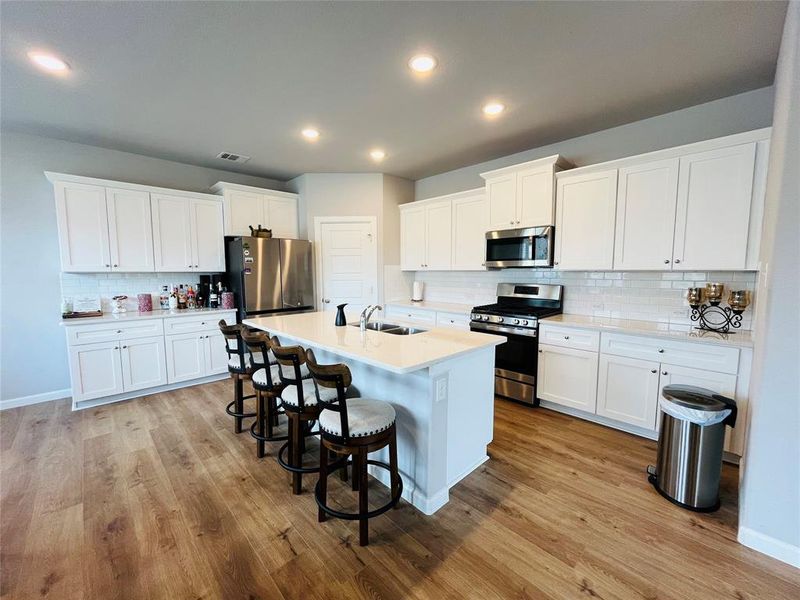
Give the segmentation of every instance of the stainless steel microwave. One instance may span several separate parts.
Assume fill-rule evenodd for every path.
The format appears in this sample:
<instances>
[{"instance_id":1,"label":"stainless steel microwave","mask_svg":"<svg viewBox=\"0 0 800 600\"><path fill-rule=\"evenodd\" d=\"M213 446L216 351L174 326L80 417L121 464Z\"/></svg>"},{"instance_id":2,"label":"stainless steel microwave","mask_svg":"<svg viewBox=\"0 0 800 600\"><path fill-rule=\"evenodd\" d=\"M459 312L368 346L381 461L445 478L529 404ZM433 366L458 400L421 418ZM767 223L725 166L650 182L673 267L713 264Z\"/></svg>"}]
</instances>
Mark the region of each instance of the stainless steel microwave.
<instances>
[{"instance_id":1,"label":"stainless steel microwave","mask_svg":"<svg viewBox=\"0 0 800 600\"><path fill-rule=\"evenodd\" d=\"M492 231L486 233L486 267L493 268L548 267L553 267L553 236L554 230L553 226L542 226L529 228Z\"/></svg>"}]
</instances>

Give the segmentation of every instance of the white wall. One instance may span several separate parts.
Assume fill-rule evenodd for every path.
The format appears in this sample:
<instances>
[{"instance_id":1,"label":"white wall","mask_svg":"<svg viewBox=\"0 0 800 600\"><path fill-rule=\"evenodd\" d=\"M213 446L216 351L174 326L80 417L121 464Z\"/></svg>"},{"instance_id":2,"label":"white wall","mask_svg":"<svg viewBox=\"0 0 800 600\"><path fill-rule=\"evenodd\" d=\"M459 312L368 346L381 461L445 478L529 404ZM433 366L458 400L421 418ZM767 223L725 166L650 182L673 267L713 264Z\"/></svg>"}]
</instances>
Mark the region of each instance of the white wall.
<instances>
[{"instance_id":1,"label":"white wall","mask_svg":"<svg viewBox=\"0 0 800 600\"><path fill-rule=\"evenodd\" d=\"M773 87L767 87L624 125L540 147L418 180L415 195L418 200L484 186L478 173L560 153L579 167L624 157L770 126L772 121Z\"/></svg>"},{"instance_id":2,"label":"white wall","mask_svg":"<svg viewBox=\"0 0 800 600\"><path fill-rule=\"evenodd\" d=\"M797 305L800 291L800 132L800 1L789 4L776 74L774 115L761 252L762 265L756 318L759 334L756 339L750 394L750 423L743 462L740 500L739 541L800 568L800 313Z\"/></svg>"},{"instance_id":3,"label":"white wall","mask_svg":"<svg viewBox=\"0 0 800 600\"><path fill-rule=\"evenodd\" d=\"M2 152L0 159L0 254L0 397L3 401L63 390L69 387L68 367L64 332L60 325L60 269L53 188L43 175L46 170L202 192L219 180L223 180L283 190L282 182L182 164L138 155L52 139L4 131L1 134ZM27 349L36 344L35 361Z\"/></svg>"}]
</instances>

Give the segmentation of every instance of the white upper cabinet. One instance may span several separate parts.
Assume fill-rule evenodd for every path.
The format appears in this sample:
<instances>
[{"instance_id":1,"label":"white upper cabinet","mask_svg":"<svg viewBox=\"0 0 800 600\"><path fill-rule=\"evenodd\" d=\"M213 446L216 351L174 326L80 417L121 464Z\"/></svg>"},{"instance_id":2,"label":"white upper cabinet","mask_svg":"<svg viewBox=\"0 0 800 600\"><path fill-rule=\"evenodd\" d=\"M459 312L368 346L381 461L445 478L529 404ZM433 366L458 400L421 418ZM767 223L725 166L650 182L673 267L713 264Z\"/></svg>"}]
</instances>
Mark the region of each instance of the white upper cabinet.
<instances>
[{"instance_id":1,"label":"white upper cabinet","mask_svg":"<svg viewBox=\"0 0 800 600\"><path fill-rule=\"evenodd\" d=\"M162 194L152 194L151 196L156 270L162 272L181 272L193 270L193 258L191 232L191 219L188 199L181 197Z\"/></svg>"},{"instance_id":2,"label":"white upper cabinet","mask_svg":"<svg viewBox=\"0 0 800 600\"><path fill-rule=\"evenodd\" d=\"M435 203L430 203L425 206L426 214L426 249L425 270L448 270L451 266L452 240L452 205L449 200Z\"/></svg>"},{"instance_id":3,"label":"white upper cabinet","mask_svg":"<svg viewBox=\"0 0 800 600\"><path fill-rule=\"evenodd\" d=\"M212 200L189 199L191 222L191 237L193 265L193 270L206 271L225 271L225 264L223 225L223 208L220 202Z\"/></svg>"},{"instance_id":4,"label":"white upper cabinet","mask_svg":"<svg viewBox=\"0 0 800 600\"><path fill-rule=\"evenodd\" d=\"M401 269L412 271L422 270L425 268L427 223L426 218L426 211L424 206L408 205L408 208L400 206L401 214Z\"/></svg>"},{"instance_id":5,"label":"white upper cabinet","mask_svg":"<svg viewBox=\"0 0 800 600\"><path fill-rule=\"evenodd\" d=\"M678 188L674 254L674 268L686 270L737 270L746 268L747 244L753 189L754 170L756 155L756 143L750 143L692 154L681 158Z\"/></svg>"},{"instance_id":6,"label":"white upper cabinet","mask_svg":"<svg viewBox=\"0 0 800 600\"><path fill-rule=\"evenodd\" d=\"M555 235L555 248L554 267L558 269L573 270L612 270L614 251L614 232L616 209L617 171L611 170L573 176L568 173L557 180L557 209Z\"/></svg>"},{"instance_id":7,"label":"white upper cabinet","mask_svg":"<svg viewBox=\"0 0 800 600\"><path fill-rule=\"evenodd\" d=\"M151 211L150 194L143 191L112 188L106 188L109 239L112 270L123 272L154 272L154 256Z\"/></svg>"},{"instance_id":8,"label":"white upper cabinet","mask_svg":"<svg viewBox=\"0 0 800 600\"><path fill-rule=\"evenodd\" d=\"M61 262L61 270L71 272L95 272L111 270L111 259L109 247L109 233L105 187L71 182L55 181L55 194Z\"/></svg>"},{"instance_id":9,"label":"white upper cabinet","mask_svg":"<svg viewBox=\"0 0 800 600\"><path fill-rule=\"evenodd\" d=\"M452 262L451 269L456 270L485 270L485 234L488 229L488 205L485 193L482 189L457 198L452 199Z\"/></svg>"},{"instance_id":10,"label":"white upper cabinet","mask_svg":"<svg viewBox=\"0 0 800 600\"><path fill-rule=\"evenodd\" d=\"M512 229L550 225L554 224L554 174L572 165L558 155L548 157L480 174L486 181L485 187L489 205L488 225L490 230Z\"/></svg>"},{"instance_id":11,"label":"white upper cabinet","mask_svg":"<svg viewBox=\"0 0 800 600\"><path fill-rule=\"evenodd\" d=\"M259 225L267 229L271 229L274 237L296 239L299 235L298 202L299 196L296 194L224 182L219 182L210 188L215 193L222 194L224 209L225 235L250 235L250 226L255 228Z\"/></svg>"},{"instance_id":12,"label":"white upper cabinet","mask_svg":"<svg viewBox=\"0 0 800 600\"><path fill-rule=\"evenodd\" d=\"M615 242L613 267L620 270L669 270L672 263L672 254L678 177L679 159L670 159L645 163L620 169L618 182Z\"/></svg>"}]
</instances>

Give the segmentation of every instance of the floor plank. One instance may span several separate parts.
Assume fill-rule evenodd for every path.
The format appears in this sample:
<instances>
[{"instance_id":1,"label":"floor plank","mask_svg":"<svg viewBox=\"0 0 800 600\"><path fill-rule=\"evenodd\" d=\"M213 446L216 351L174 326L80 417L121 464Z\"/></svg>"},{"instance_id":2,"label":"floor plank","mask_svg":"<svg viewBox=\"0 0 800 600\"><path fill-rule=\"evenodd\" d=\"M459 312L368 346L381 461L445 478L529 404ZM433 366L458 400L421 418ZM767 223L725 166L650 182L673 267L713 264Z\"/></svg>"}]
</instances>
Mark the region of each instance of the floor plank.
<instances>
[{"instance_id":1,"label":"floor plank","mask_svg":"<svg viewBox=\"0 0 800 600\"><path fill-rule=\"evenodd\" d=\"M371 545L359 548L357 524L331 519L320 525L311 492L315 477L305 476L302 496L292 495L289 477L274 461L278 444L268 446L266 458L257 460L249 431L236 436L224 408L231 394L231 382L218 382L73 413L67 400L3 411L0 421L0 534L2 538L1 600L31 598L110 599L359 599L521 598L686 599L793 600L800 597L800 572L736 543L738 469L724 466L721 510L711 514L688 513L664 500L647 484L644 468L655 459L655 443L543 409L535 410L500 400L496 402L495 438L489 450L491 459L451 490L450 503L428 518L406 503L370 523ZM347 511L357 505L348 485L332 478L329 488L330 502ZM386 489L373 480L369 487L372 506L386 498ZM313 462L316 443L310 440L308 461Z\"/></svg>"}]
</instances>

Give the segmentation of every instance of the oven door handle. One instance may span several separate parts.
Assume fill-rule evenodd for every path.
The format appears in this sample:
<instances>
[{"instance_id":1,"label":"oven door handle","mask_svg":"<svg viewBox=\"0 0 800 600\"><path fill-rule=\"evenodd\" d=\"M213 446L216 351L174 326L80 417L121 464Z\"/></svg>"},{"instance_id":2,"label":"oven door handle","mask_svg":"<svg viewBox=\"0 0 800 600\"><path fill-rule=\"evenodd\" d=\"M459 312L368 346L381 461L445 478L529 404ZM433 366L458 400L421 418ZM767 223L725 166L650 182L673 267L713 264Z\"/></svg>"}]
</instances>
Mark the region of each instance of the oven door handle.
<instances>
[{"instance_id":1,"label":"oven door handle","mask_svg":"<svg viewBox=\"0 0 800 600\"><path fill-rule=\"evenodd\" d=\"M471 322L469 327L473 330L482 331L489 333L505 333L522 336L536 338L537 336L537 329L526 329L510 327L495 324Z\"/></svg>"}]
</instances>

